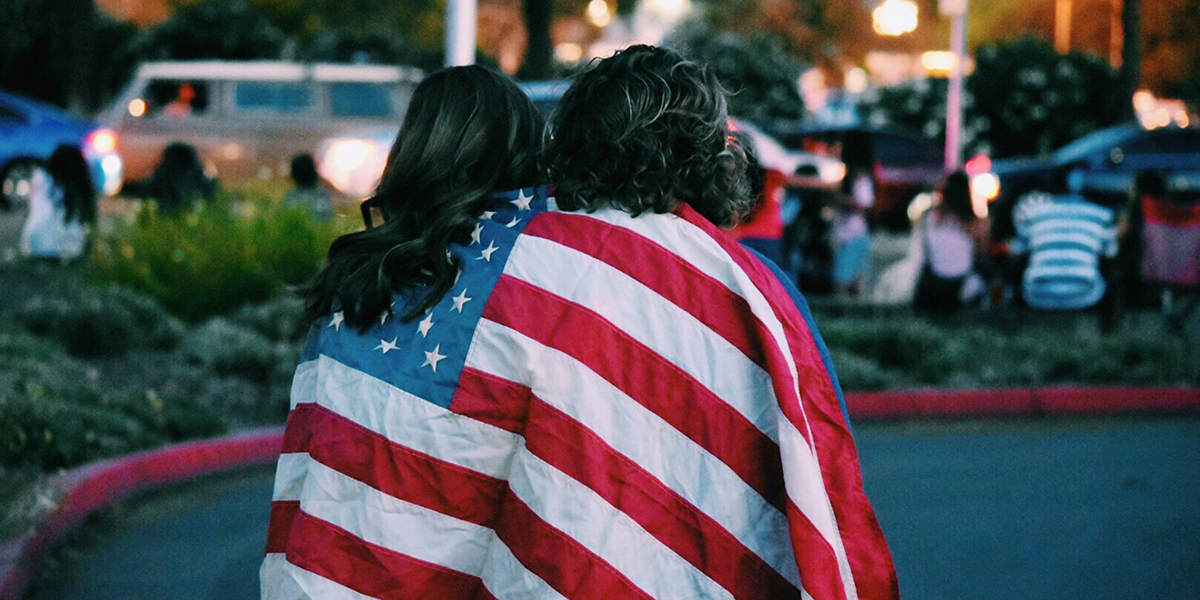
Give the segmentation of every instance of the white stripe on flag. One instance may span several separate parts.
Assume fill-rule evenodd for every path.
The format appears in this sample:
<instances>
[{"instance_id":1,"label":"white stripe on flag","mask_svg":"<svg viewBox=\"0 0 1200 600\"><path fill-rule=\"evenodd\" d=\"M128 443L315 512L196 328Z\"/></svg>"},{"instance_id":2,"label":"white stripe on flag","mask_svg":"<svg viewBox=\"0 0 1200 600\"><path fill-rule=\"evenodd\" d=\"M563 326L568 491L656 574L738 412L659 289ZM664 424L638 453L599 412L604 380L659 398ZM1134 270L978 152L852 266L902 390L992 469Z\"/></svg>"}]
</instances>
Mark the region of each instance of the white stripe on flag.
<instances>
[{"instance_id":1,"label":"white stripe on flag","mask_svg":"<svg viewBox=\"0 0 1200 600\"><path fill-rule=\"evenodd\" d=\"M372 598L324 577L301 568L287 561L286 556L281 553L269 553L265 558L260 568L261 600L309 600L315 598L335 598L349 600L375 600Z\"/></svg>"},{"instance_id":2,"label":"white stripe on flag","mask_svg":"<svg viewBox=\"0 0 1200 600\"><path fill-rule=\"evenodd\" d=\"M506 326L484 319L478 324L473 345L466 361L467 366L531 387L536 396L586 427L618 452L627 457L722 526L744 545L795 585L799 586L799 574L790 542L786 516L771 505L723 462L572 357L538 342ZM534 382L530 369L536 365L538 373L562 374L557 378L539 378Z\"/></svg>"},{"instance_id":3,"label":"white stripe on flag","mask_svg":"<svg viewBox=\"0 0 1200 600\"><path fill-rule=\"evenodd\" d=\"M481 578L485 586L498 598L562 598L559 594L541 579L527 570L489 528L470 523L390 496L324 465L305 454L295 454L293 458L279 463L279 468L303 471L304 475L284 475L283 480L306 479L297 497L278 496L277 501L299 500L302 512L339 527L360 539L411 557Z\"/></svg>"},{"instance_id":4,"label":"white stripe on flag","mask_svg":"<svg viewBox=\"0 0 1200 600\"><path fill-rule=\"evenodd\" d=\"M303 403L316 403L396 443L438 458L496 478L503 478L515 448L524 442L518 435L479 421L452 412L323 355L298 367L292 394L293 406Z\"/></svg>"},{"instance_id":5,"label":"white stripe on flag","mask_svg":"<svg viewBox=\"0 0 1200 600\"><path fill-rule=\"evenodd\" d=\"M525 502L542 520L565 533L630 580L635 585L657 600L706 598L732 600L731 594L647 532L627 515L618 510L590 489L526 451L515 461L510 480L511 491Z\"/></svg>"},{"instance_id":6,"label":"white stripe on flag","mask_svg":"<svg viewBox=\"0 0 1200 600\"><path fill-rule=\"evenodd\" d=\"M505 267L505 273L595 311L622 331L692 376L745 417L772 440L778 442L774 412L775 396L769 375L736 347L690 314L628 275L582 252L543 238L522 235L518 240ZM664 335L663 329L670 327L670 335Z\"/></svg>"},{"instance_id":7,"label":"white stripe on flag","mask_svg":"<svg viewBox=\"0 0 1200 600\"><path fill-rule=\"evenodd\" d=\"M717 280L746 300L754 313L763 323L778 346L789 359L787 363L797 398L801 395L796 367L790 358L792 354L782 324L775 315L770 303L745 272L740 269L724 248L706 232L682 218L669 214L645 214L635 218L624 212L613 209L604 209L583 215L615 226L624 228L654 241ZM814 525L826 536L834 551L848 600L857 599L856 586L830 500L826 492L815 450L806 440L814 440L803 405L800 401L799 407L803 415L807 436L799 441L808 448L808 452L795 452L784 463L784 470L800 468L804 474L815 474L816 479L791 478L788 483L794 483L798 479L808 482L805 488L818 488L823 500L815 506L805 497L795 498L800 492L787 484L788 494ZM800 465L795 461L809 461L810 464ZM779 434L783 437L783 426Z\"/></svg>"}]
</instances>

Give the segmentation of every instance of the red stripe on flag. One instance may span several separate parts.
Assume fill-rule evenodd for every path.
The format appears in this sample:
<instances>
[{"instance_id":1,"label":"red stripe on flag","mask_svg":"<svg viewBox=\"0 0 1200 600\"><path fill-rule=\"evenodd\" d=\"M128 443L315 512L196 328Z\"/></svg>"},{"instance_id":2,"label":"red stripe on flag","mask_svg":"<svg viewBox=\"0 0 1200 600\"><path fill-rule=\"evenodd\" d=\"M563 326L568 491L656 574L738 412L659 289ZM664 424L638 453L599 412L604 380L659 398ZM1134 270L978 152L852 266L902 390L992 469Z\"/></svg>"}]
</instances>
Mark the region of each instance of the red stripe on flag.
<instances>
[{"instance_id":1,"label":"red stripe on flag","mask_svg":"<svg viewBox=\"0 0 1200 600\"><path fill-rule=\"evenodd\" d=\"M500 278L484 311L485 318L518 331L547 346L561 351L582 363L726 464L770 503L783 510L783 484L781 458L778 446L751 422L689 375L633 339L595 312L505 274Z\"/></svg>"},{"instance_id":2,"label":"red stripe on flag","mask_svg":"<svg viewBox=\"0 0 1200 600\"><path fill-rule=\"evenodd\" d=\"M814 447L860 597L875 599L899 598L899 591L893 564L881 529L863 490L859 463L854 445L830 379L819 354L812 334L798 310L780 310L794 304L787 292L768 267L684 203L675 213L706 233L724 249L769 301L776 316L782 324L798 375L801 395L798 400L793 390L782 393L776 388L782 412L807 437L805 422L811 427ZM787 367L778 365L781 350L773 344L767 344L773 379L780 380ZM802 569L802 578L810 574Z\"/></svg>"},{"instance_id":3,"label":"red stripe on flag","mask_svg":"<svg viewBox=\"0 0 1200 600\"><path fill-rule=\"evenodd\" d=\"M495 528L497 534L514 555L525 567L567 598L639 598L651 600L651 596L636 586L613 566L599 558L577 541L545 522L515 495L510 494L505 501Z\"/></svg>"},{"instance_id":4,"label":"red stripe on flag","mask_svg":"<svg viewBox=\"0 0 1200 600\"><path fill-rule=\"evenodd\" d=\"M749 359L765 368L767 363L761 347L757 342L759 326L745 300L690 263L651 240L632 231L583 215L563 213L543 213L533 219L522 233L553 241L591 256L622 272L651 289L688 313L743 352Z\"/></svg>"},{"instance_id":5,"label":"red stripe on flag","mask_svg":"<svg viewBox=\"0 0 1200 600\"><path fill-rule=\"evenodd\" d=\"M286 547L275 551L286 552L287 560L294 565L363 594L383 600L425 599L430 598L495 599L478 578L406 555L362 540L341 528L300 511L297 503L275 503L268 539L287 538ZM289 536L273 531L286 523L293 534Z\"/></svg>"},{"instance_id":6,"label":"red stripe on flag","mask_svg":"<svg viewBox=\"0 0 1200 600\"><path fill-rule=\"evenodd\" d=\"M299 501L274 501L271 506L266 553L281 553L286 551L287 544L292 528L295 516L299 509Z\"/></svg>"},{"instance_id":7,"label":"red stripe on flag","mask_svg":"<svg viewBox=\"0 0 1200 600\"><path fill-rule=\"evenodd\" d=\"M506 482L439 459L395 443L321 406L313 404L299 404L293 412L285 438L284 453L307 452L315 461L393 497L478 525L490 526L497 516L500 504L508 490ZM308 443L301 445L296 443L301 440Z\"/></svg>"},{"instance_id":8,"label":"red stripe on flag","mask_svg":"<svg viewBox=\"0 0 1200 600\"><path fill-rule=\"evenodd\" d=\"M519 435L523 434L528 415L531 393L529 388L471 367L464 367L449 408L456 413L478 420Z\"/></svg>"},{"instance_id":9,"label":"red stripe on flag","mask_svg":"<svg viewBox=\"0 0 1200 600\"><path fill-rule=\"evenodd\" d=\"M640 525L650 534L738 598L799 598L799 590L719 524L627 457L618 452L582 424L534 396L528 387L468 368L460 381L460 391L465 387L471 393L456 396L450 408L461 414L525 435L527 450L589 488ZM527 425L513 426L518 414Z\"/></svg>"},{"instance_id":10,"label":"red stripe on flag","mask_svg":"<svg viewBox=\"0 0 1200 600\"><path fill-rule=\"evenodd\" d=\"M801 511L789 500L787 510L790 533L801 575L802 585L815 600L846 600L847 596L841 577L836 555L829 543ZM859 597L865 600L876 600L875 596L864 595L860 589Z\"/></svg>"}]
</instances>

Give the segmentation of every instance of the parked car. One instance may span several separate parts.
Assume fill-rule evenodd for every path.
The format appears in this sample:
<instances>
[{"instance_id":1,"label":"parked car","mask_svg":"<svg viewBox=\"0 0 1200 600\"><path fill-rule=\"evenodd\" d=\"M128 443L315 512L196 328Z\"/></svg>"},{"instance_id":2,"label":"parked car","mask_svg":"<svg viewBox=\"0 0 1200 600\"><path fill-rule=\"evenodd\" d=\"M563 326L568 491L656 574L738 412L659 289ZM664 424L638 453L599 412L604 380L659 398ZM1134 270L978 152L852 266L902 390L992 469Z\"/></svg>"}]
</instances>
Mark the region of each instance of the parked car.
<instances>
[{"instance_id":1,"label":"parked car","mask_svg":"<svg viewBox=\"0 0 1200 600\"><path fill-rule=\"evenodd\" d=\"M339 145L337 170L344 175L328 179L336 186L358 180L353 172L368 166L388 149L377 147L367 135L380 127L397 128L423 72L415 68L376 65L312 64L264 61L147 62L139 67L132 82L102 117L121 139L127 179L140 182L152 173L165 147L174 141L194 145L208 169L221 178L269 178L286 174L291 157L302 152L316 154L340 141L354 141Z\"/></svg>"},{"instance_id":2,"label":"parked car","mask_svg":"<svg viewBox=\"0 0 1200 600\"><path fill-rule=\"evenodd\" d=\"M937 186L944 172L944 159L942 149L919 134L897 127L875 127L864 125L836 125L793 123L776 123L769 130L788 148L839 156L847 166L862 164L869 165L875 185L875 205L871 214L874 224L896 230L905 230L911 225L906 210L914 197Z\"/></svg>"},{"instance_id":3,"label":"parked car","mask_svg":"<svg viewBox=\"0 0 1200 600\"><path fill-rule=\"evenodd\" d=\"M1145 170L1161 170L1168 185L1168 191L1178 197L1200 199L1200 127L1168 127L1149 130L1136 123L1129 123L1093 132L1044 157L994 160L989 171L974 175L972 188L988 190L992 198L989 210L993 225L993 237L1002 241L1015 235L1011 215L1014 204L1024 195L1035 190L1055 194L1075 191L1096 202L1112 205L1125 202L1132 190L1133 181L1138 173Z\"/></svg>"},{"instance_id":4,"label":"parked car","mask_svg":"<svg viewBox=\"0 0 1200 600\"><path fill-rule=\"evenodd\" d=\"M0 206L20 206L27 202L31 177L35 169L47 159L59 145L67 144L79 146L90 165L97 190L104 195L114 195L121 187L123 179L123 162L117 151L118 136L112 131L47 104L0 91L0 201Z\"/></svg>"},{"instance_id":5,"label":"parked car","mask_svg":"<svg viewBox=\"0 0 1200 600\"><path fill-rule=\"evenodd\" d=\"M731 120L731 128L736 131L742 131L750 137L757 160L765 168L779 171L788 177L796 175L817 178L824 186L838 186L846 174L845 164L837 158L810 152L797 150L787 147L772 136L753 124L737 118Z\"/></svg>"}]
</instances>

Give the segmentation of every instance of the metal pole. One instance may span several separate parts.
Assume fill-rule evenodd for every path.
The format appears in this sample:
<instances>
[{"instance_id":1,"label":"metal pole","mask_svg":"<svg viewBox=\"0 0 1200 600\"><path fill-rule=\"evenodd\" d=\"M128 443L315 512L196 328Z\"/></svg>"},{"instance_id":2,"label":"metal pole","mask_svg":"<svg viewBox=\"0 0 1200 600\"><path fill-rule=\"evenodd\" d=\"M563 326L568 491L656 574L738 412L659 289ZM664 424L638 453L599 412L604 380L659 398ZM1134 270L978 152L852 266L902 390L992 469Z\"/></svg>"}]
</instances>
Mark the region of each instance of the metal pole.
<instances>
[{"instance_id":1,"label":"metal pole","mask_svg":"<svg viewBox=\"0 0 1200 600\"><path fill-rule=\"evenodd\" d=\"M445 62L447 67L469 65L474 63L476 40L477 14L477 0L446 0L446 21Z\"/></svg>"},{"instance_id":2,"label":"metal pole","mask_svg":"<svg viewBox=\"0 0 1200 600\"><path fill-rule=\"evenodd\" d=\"M950 77L947 101L946 128L945 168L948 173L958 169L961 163L961 135L963 112L962 108L963 74L966 57L966 10L965 9L951 17L951 50L955 58Z\"/></svg>"}]
</instances>

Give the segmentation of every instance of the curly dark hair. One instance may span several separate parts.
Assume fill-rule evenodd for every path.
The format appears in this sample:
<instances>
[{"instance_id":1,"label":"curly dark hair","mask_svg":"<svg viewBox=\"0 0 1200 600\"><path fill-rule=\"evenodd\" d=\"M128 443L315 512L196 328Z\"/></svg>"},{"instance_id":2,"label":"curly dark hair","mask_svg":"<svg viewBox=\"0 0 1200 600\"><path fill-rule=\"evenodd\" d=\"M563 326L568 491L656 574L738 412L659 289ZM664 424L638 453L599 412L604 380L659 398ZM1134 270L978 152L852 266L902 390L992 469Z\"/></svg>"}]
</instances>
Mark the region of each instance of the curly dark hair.
<instances>
[{"instance_id":1,"label":"curly dark hair","mask_svg":"<svg viewBox=\"0 0 1200 600\"><path fill-rule=\"evenodd\" d=\"M740 221L754 205L747 183L747 164L743 145L730 135L726 94L711 70L667 49L638 44L598 62L580 74L562 98L552 118L553 137L547 149L551 180L557 185L556 200L564 209L593 211L607 206L637 215L645 212L666 213L685 202L715 225L728 226Z\"/></svg>"},{"instance_id":2,"label":"curly dark hair","mask_svg":"<svg viewBox=\"0 0 1200 600\"><path fill-rule=\"evenodd\" d=\"M431 75L416 87L375 195L364 203L383 214L383 225L342 236L332 244L324 267L306 289L306 319L312 322L340 308L347 324L364 332L390 307L393 293L405 290L420 291L400 317L407 322L437 303L452 286L461 265L446 252L451 243L466 241L476 220L496 192L541 184L545 175L541 163L544 121L526 94L505 75L477 65L445 69Z\"/></svg>"}]
</instances>

